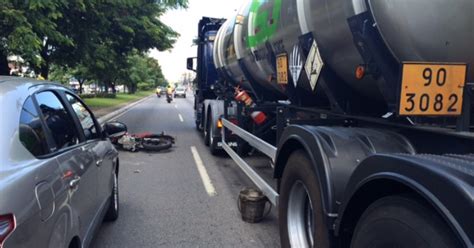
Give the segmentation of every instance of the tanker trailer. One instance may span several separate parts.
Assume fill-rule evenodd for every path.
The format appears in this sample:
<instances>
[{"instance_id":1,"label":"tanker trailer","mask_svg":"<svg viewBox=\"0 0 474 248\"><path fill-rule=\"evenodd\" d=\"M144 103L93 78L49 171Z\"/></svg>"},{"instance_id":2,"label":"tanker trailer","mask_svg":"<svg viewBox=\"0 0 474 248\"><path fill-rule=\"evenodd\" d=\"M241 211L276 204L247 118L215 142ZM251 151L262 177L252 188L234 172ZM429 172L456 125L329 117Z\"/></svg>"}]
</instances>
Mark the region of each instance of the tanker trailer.
<instances>
[{"instance_id":1,"label":"tanker trailer","mask_svg":"<svg viewBox=\"0 0 474 248\"><path fill-rule=\"evenodd\" d=\"M220 145L224 150L278 209L281 243L283 247L369 247L373 246L428 247L474 247L474 222L469 214L474 210L474 139L471 116L474 52L474 2L465 0L443 1L367 0L254 0L247 2L219 31L214 48L214 61L219 77L215 84L216 98L204 100L205 123L210 123L208 131L214 139L221 139ZM273 188L241 155L247 155L244 146L249 146L270 158L277 187ZM228 140L234 141L237 135L237 148L232 148ZM262 113L265 118L254 118L255 113Z\"/></svg>"}]
</instances>

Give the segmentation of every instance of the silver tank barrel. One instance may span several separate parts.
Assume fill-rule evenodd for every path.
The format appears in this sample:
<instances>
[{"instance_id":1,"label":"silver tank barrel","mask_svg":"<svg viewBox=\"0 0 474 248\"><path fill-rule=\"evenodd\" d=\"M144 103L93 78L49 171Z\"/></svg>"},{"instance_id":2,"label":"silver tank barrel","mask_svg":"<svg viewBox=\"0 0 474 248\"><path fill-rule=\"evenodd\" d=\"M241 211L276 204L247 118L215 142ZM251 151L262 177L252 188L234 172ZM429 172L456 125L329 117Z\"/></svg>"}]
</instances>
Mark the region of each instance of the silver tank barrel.
<instances>
[{"instance_id":1,"label":"silver tank barrel","mask_svg":"<svg viewBox=\"0 0 474 248\"><path fill-rule=\"evenodd\" d=\"M256 85L277 95L286 94L287 86L277 84L275 55L284 53L289 56L290 77L295 79L295 86L318 98L317 88L308 86L308 80L304 80L305 73L298 46L300 36L310 32L317 43L324 66L329 66L344 82L361 95L376 99L382 99L378 86L378 82L368 75L361 80L355 79L355 68L364 62L354 43L347 19L370 9L370 11L385 44L398 62L409 61L438 62L459 62L474 65L474 1L470 0L367 0L248 0L239 11L222 26L217 37L216 66L227 72L234 81L248 88L248 84ZM469 66L467 81L474 82L474 66Z\"/></svg>"}]
</instances>

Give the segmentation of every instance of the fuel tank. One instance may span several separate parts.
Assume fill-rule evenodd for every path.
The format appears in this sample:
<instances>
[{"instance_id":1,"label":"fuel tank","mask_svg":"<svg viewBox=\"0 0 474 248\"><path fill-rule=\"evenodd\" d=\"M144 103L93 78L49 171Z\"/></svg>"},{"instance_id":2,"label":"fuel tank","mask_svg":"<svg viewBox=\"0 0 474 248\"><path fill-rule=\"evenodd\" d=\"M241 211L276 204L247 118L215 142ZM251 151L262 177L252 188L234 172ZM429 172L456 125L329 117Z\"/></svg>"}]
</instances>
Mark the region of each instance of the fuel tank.
<instances>
[{"instance_id":1,"label":"fuel tank","mask_svg":"<svg viewBox=\"0 0 474 248\"><path fill-rule=\"evenodd\" d=\"M437 62L456 62L474 64L474 1L469 0L336 0L248 0L239 11L222 26L217 37L216 56L216 67L225 72L234 83L245 88L252 86L256 89L266 90L275 95L278 100L287 97L289 86L306 91L308 97L317 97L319 93L315 83L311 84L305 68L307 62L301 51L299 39L302 35L311 34L314 39L316 47L313 59L317 56L322 67L328 67L347 85L362 96L377 99L383 99L379 88L381 77L377 79L368 76L358 80L355 76L355 69L364 62L355 44L347 19L367 11L371 14L384 43L397 62L410 61ZM279 82L277 72L277 58L278 54L286 54L288 59L287 63L289 83ZM467 82L474 82L474 66L469 66L467 74ZM331 81L322 75L317 80Z\"/></svg>"}]
</instances>

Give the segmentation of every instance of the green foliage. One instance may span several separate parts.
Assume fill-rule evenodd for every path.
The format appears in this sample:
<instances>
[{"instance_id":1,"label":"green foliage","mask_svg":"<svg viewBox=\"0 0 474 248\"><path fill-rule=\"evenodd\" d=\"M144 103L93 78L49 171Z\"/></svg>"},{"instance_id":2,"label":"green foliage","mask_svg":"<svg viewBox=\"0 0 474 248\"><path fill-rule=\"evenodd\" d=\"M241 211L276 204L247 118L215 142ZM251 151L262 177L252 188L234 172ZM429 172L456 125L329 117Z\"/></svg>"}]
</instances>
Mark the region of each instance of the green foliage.
<instances>
[{"instance_id":1,"label":"green foliage","mask_svg":"<svg viewBox=\"0 0 474 248\"><path fill-rule=\"evenodd\" d=\"M97 97L84 99L86 104L90 107L94 109L96 109L112 107L134 101L150 95L153 94L153 91L140 91L135 94L131 95L132 94L116 94L116 98L103 98Z\"/></svg>"},{"instance_id":2,"label":"green foliage","mask_svg":"<svg viewBox=\"0 0 474 248\"><path fill-rule=\"evenodd\" d=\"M6 60L6 56L14 54L22 56L36 72L64 83L66 78L73 77L79 80L81 84L89 82L93 80L114 87L116 83L125 83L135 90L138 84L145 85L160 85L165 83L159 64L155 61L143 55L151 49L155 48L161 51L170 49L179 35L158 19L167 9L187 7L187 0L36 0L20 1L0 0L0 66L6 66L1 63Z\"/></svg>"},{"instance_id":3,"label":"green foliage","mask_svg":"<svg viewBox=\"0 0 474 248\"><path fill-rule=\"evenodd\" d=\"M73 76L70 69L65 68L54 65L52 66L51 67L51 72L50 70L49 80L60 83L64 85L66 85Z\"/></svg>"},{"instance_id":4,"label":"green foliage","mask_svg":"<svg viewBox=\"0 0 474 248\"><path fill-rule=\"evenodd\" d=\"M134 88L135 84L139 90L147 90L157 87L155 86L163 85L166 81L162 73L161 67L158 62L154 59L142 54L136 53L129 56L127 60L128 65L126 70L123 70L121 81L130 88Z\"/></svg>"}]
</instances>

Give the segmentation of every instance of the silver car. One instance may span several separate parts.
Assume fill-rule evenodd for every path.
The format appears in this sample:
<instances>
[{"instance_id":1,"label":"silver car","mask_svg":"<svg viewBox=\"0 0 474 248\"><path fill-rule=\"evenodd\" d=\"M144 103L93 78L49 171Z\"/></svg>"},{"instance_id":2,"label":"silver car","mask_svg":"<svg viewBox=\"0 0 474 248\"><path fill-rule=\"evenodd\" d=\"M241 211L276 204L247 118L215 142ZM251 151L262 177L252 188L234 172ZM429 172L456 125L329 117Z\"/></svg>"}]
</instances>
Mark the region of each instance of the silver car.
<instances>
[{"instance_id":1,"label":"silver car","mask_svg":"<svg viewBox=\"0 0 474 248\"><path fill-rule=\"evenodd\" d=\"M174 92L174 97L177 98L178 96L181 97L186 98L186 88L184 87L177 87Z\"/></svg>"},{"instance_id":2,"label":"silver car","mask_svg":"<svg viewBox=\"0 0 474 248\"><path fill-rule=\"evenodd\" d=\"M44 81L10 77L0 77L0 103L1 109L0 138L0 247L87 247L96 229L104 219L112 221L118 219L118 178L119 166L118 153L106 136L107 124L102 128L84 103L71 91L64 87ZM124 131L115 128L114 132Z\"/></svg>"}]
</instances>

